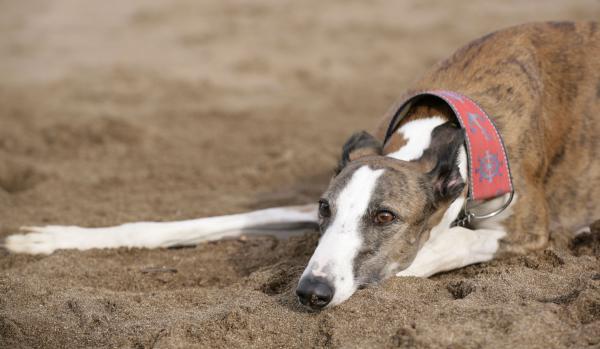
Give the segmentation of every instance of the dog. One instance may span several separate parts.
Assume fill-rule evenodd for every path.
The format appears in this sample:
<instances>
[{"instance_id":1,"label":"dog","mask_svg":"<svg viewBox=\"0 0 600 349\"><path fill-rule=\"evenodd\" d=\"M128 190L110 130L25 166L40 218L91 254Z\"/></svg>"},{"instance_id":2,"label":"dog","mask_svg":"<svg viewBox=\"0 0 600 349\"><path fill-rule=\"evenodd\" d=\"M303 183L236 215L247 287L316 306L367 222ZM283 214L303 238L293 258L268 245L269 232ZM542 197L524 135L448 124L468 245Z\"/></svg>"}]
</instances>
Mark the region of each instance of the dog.
<instances>
[{"instance_id":1,"label":"dog","mask_svg":"<svg viewBox=\"0 0 600 349\"><path fill-rule=\"evenodd\" d=\"M433 67L401 99L432 89L456 92L473 100L490 116L503 140L510 169L504 178L512 180L512 191L487 200L475 200L469 195L473 181L464 127L457 126L455 110L441 99L427 94L407 106L394 105L371 134L363 131L352 136L344 146L338 169L318 204L274 208L232 215L173 222L139 222L104 228L85 228L73 226L24 227L25 233L8 236L4 247L15 253L51 253L58 249L79 249L129 247L153 248L188 245L246 234L278 234L306 226L319 227L320 240L298 283L296 293L301 303L314 310L337 305L348 299L357 289L393 276L424 277L472 264L543 249L549 244L549 230L560 229L579 232L600 216L600 37L597 23L548 22L521 25L495 32L473 41ZM400 108L404 114L396 126Z\"/></svg>"}]
</instances>

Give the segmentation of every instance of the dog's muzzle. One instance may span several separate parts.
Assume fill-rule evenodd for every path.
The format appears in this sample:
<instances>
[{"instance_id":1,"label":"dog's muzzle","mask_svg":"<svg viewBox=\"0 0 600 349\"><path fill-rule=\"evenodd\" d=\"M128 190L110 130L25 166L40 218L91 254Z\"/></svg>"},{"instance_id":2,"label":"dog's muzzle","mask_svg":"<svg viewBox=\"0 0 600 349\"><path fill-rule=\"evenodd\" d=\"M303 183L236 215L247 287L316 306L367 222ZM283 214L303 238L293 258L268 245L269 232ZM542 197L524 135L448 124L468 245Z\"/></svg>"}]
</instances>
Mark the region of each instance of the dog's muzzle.
<instances>
[{"instance_id":1,"label":"dog's muzzle","mask_svg":"<svg viewBox=\"0 0 600 349\"><path fill-rule=\"evenodd\" d=\"M310 309L317 310L321 309L328 305L332 299L334 294L334 288L326 279L314 277L305 277L300 280L296 290L296 294L301 304L310 308Z\"/></svg>"}]
</instances>

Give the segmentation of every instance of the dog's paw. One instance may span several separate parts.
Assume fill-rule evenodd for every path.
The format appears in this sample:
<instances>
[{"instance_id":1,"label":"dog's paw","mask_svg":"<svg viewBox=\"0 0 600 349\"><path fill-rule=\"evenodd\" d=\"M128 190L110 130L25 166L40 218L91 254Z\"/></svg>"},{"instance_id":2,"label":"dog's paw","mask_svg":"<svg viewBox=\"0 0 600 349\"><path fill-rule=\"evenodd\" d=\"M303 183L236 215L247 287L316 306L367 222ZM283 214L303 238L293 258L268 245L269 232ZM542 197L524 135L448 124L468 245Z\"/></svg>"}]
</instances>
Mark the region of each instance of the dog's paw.
<instances>
[{"instance_id":1,"label":"dog's paw","mask_svg":"<svg viewBox=\"0 0 600 349\"><path fill-rule=\"evenodd\" d=\"M27 233L10 235L4 240L4 247L14 253L39 254L50 254L60 248L66 248L65 243L68 243L70 236L80 227L64 226L44 226L40 227L34 226L20 227L19 229Z\"/></svg>"}]
</instances>

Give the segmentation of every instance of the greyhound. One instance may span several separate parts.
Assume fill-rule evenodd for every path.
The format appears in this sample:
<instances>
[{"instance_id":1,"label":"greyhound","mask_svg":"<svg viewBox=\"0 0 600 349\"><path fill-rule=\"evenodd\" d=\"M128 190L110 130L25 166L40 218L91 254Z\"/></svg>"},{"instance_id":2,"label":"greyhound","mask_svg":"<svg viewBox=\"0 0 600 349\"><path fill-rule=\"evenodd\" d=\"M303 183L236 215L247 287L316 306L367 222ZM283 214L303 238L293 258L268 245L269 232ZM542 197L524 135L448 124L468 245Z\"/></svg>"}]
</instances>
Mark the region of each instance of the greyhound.
<instances>
[{"instance_id":1,"label":"greyhound","mask_svg":"<svg viewBox=\"0 0 600 349\"><path fill-rule=\"evenodd\" d=\"M600 216L600 140L600 36L597 23L548 22L521 25L489 34L470 43L429 70L400 100L424 90L439 89L467 96L489 114L502 138L510 169L503 179L511 179L512 192L481 200L472 197L474 179L465 127L458 126L456 110L435 95L424 95L408 104L394 105L371 134L363 131L352 136L345 145L337 171L318 203L301 206L272 208L246 213L173 222L140 222L101 228L66 226L22 227L25 233L8 236L4 247L15 253L51 253L58 249L80 249L130 247L151 248L190 245L245 234L280 234L307 224L318 228L322 236L299 281L296 291L300 303L315 310L340 304L349 298L357 289L393 276L428 277L437 273L508 256L544 249L549 241L549 232L552 228L579 232Z\"/></svg>"}]
</instances>

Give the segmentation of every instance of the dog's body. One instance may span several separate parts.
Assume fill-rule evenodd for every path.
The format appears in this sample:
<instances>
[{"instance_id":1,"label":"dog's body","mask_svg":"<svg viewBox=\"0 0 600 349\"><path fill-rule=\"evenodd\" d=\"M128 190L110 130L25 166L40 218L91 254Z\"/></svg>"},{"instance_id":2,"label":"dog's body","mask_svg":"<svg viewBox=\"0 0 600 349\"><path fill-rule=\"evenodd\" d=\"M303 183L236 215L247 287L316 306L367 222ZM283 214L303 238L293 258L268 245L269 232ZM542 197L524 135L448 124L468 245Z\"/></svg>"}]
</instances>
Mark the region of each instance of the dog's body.
<instances>
[{"instance_id":1,"label":"dog's body","mask_svg":"<svg viewBox=\"0 0 600 349\"><path fill-rule=\"evenodd\" d=\"M600 37L597 23L577 24L562 22L519 26L491 34L472 42L432 69L414 86L413 91L435 88L457 91L474 99L492 117L502 136L506 145L518 200L512 207L512 214L502 223L509 236L504 238L508 249L523 252L542 248L547 244L549 228L564 228L574 231L590 223L592 219L600 217L600 187L592 184L600 184L600 142L598 138L600 130ZM453 116L448 108L430 103L414 111L412 119L443 115L446 119ZM393 113L383 119L375 135L382 140ZM402 140L392 140L394 145L386 148L385 153L397 151Z\"/></svg>"},{"instance_id":2,"label":"dog's body","mask_svg":"<svg viewBox=\"0 0 600 349\"><path fill-rule=\"evenodd\" d=\"M597 23L570 23L562 22L518 26L488 35L471 43L435 67L409 91L436 89L456 91L477 101L493 119L506 145L516 194L511 206L499 216L475 222L469 227L452 226L467 200L467 174L463 132L451 124L453 113L446 105L434 99L425 99L413 106L386 144L382 144L395 107L382 121L373 137L365 133L356 135L346 144L340 168L318 206L277 208L236 215L166 223L134 223L108 228L87 228L55 226L25 228L33 233L8 237L6 247L15 252L50 253L59 248L155 247L192 244L258 230L264 234L266 228L288 229L302 225L319 223L323 236L300 281L297 291L300 301L313 309L341 303L359 287L392 276L425 276L506 255L523 253L544 248L548 242L550 229L578 230L600 216L600 163L597 159L600 149L597 137L600 131L600 36ZM472 210L489 211L504 199L500 198L480 204Z\"/></svg>"}]
</instances>

